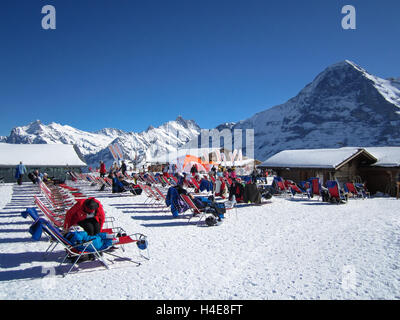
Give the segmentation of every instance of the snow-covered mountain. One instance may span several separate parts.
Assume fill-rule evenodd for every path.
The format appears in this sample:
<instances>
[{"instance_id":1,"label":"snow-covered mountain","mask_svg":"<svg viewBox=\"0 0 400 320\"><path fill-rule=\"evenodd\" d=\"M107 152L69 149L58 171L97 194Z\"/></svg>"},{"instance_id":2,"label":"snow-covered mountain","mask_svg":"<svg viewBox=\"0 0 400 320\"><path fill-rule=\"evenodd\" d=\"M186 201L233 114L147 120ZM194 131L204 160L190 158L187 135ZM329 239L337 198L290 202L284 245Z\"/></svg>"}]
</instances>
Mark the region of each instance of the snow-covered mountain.
<instances>
[{"instance_id":1,"label":"snow-covered mountain","mask_svg":"<svg viewBox=\"0 0 400 320\"><path fill-rule=\"evenodd\" d=\"M351 61L346 60L329 67L322 72L295 97L285 103L268 109L236 123L226 122L216 127L217 130L254 129L254 157L263 161L270 156L285 149L324 148L348 146L400 146L400 78L383 79L372 75ZM114 161L107 147L112 143L119 142L127 159L137 158L138 163L142 163L146 160L173 151L182 146L197 146L197 138L201 131L200 127L192 120L186 120L179 116L176 120L168 122L157 128L150 126L145 132L137 133L108 128L93 132L85 132L66 125L51 123L47 125L37 121L25 126L14 128L9 137L0 137L0 142L15 143L64 143L77 145L89 165L96 167L101 159L109 165Z\"/></svg>"},{"instance_id":2,"label":"snow-covered mountain","mask_svg":"<svg viewBox=\"0 0 400 320\"><path fill-rule=\"evenodd\" d=\"M393 78L386 80L372 75L351 61L346 60L329 67L321 73L296 96L285 103L260 112L249 118L233 125L230 129L254 129L254 152L257 159L264 160L283 149L325 148L347 146L387 146L400 145L400 80Z\"/></svg>"},{"instance_id":3,"label":"snow-covered mountain","mask_svg":"<svg viewBox=\"0 0 400 320\"><path fill-rule=\"evenodd\" d=\"M186 120L179 116L176 120L167 122L156 128L150 126L146 131L138 133L132 132L126 132L122 130L110 128L106 128L95 132L88 132L76 129L70 126L53 123L46 125L42 123L38 120L29 124L29 125L13 128L9 137L3 140L3 142L20 144L41 144L52 143L75 144L81 152L89 166L98 166L100 160L103 160L107 166L111 165L114 160L108 148L109 145L117 142L121 147L125 157L128 159L136 158L139 163L167 152L175 151L179 147L198 136L200 132L200 127L192 120Z\"/></svg>"}]
</instances>

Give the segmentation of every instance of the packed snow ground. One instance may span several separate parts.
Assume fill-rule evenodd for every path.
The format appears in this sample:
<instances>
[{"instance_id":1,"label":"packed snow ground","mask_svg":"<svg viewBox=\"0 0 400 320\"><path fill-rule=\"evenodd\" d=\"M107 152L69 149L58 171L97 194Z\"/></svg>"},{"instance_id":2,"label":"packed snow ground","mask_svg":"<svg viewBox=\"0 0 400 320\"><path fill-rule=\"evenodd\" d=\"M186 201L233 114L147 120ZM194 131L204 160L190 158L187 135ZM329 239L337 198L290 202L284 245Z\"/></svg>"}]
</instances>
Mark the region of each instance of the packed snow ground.
<instances>
[{"instance_id":1,"label":"packed snow ground","mask_svg":"<svg viewBox=\"0 0 400 320\"><path fill-rule=\"evenodd\" d=\"M107 214L116 218L117 224L130 233L139 232L146 234L149 240L150 261L140 259L135 245L127 245L127 255L143 262L139 268L125 261L115 262L108 271L98 262L81 263L79 272L61 277L68 266L58 267L63 253L60 248L45 258L43 254L49 245L45 240L37 242L31 240L28 230L32 220L22 218L20 212L29 206L33 206L32 196L36 191L31 183L20 186L9 184L0 185L0 299L201 299L245 299L249 300L282 299L400 299L400 220L399 215L400 201L393 198L375 198L364 200L351 200L345 205L326 204L316 200L272 198L271 203L260 206L249 206L238 208L237 215L230 213L222 225L215 227L200 227L190 223L185 218L173 219L169 211L143 204L146 196L114 196L107 192L99 192L92 187L86 186L82 189L89 195L97 196L104 206Z\"/></svg>"}]
</instances>

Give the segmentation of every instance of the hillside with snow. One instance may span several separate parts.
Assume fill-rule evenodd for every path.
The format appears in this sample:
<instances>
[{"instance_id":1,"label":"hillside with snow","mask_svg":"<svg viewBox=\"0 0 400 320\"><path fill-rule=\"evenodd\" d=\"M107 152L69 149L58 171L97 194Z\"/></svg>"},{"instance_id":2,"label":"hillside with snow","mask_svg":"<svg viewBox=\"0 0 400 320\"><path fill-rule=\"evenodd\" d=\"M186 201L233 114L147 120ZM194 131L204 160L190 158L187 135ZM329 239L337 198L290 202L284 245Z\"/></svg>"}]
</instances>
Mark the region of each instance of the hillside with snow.
<instances>
[{"instance_id":1,"label":"hillside with snow","mask_svg":"<svg viewBox=\"0 0 400 320\"><path fill-rule=\"evenodd\" d=\"M345 146L389 146L400 145L400 81L394 78L387 80L374 76L352 62L346 60L329 67L321 73L296 96L285 103L263 111L230 127L232 129L255 129L255 155L257 159L263 160L285 149L330 148L335 148Z\"/></svg>"},{"instance_id":2,"label":"hillside with snow","mask_svg":"<svg viewBox=\"0 0 400 320\"><path fill-rule=\"evenodd\" d=\"M198 136L200 132L200 128L193 120L186 120L179 116L176 120L167 122L156 128L151 126L145 131L139 133L131 132L126 132L122 130L110 128L106 128L95 132L88 132L77 129L67 125L62 125L54 122L47 125L38 120L29 124L29 125L13 128L9 137L3 138L3 142L18 144L51 144L56 143L69 144L73 144L77 146L81 152L89 166L98 166L100 160L103 160L108 166L112 164L114 160L108 148L110 144L118 143L121 147L124 155L127 159L137 158L138 163L144 162L147 159L152 158L167 152L175 151L179 147Z\"/></svg>"},{"instance_id":3,"label":"hillside with snow","mask_svg":"<svg viewBox=\"0 0 400 320\"><path fill-rule=\"evenodd\" d=\"M333 148L348 146L400 146L400 78L383 79L373 75L351 61L346 60L330 66L322 72L296 96L285 103L265 110L237 123L227 121L216 127L217 130L254 129L254 157L262 161L279 152L286 149ZM9 137L0 137L0 142L15 143L64 143L77 145L89 166L97 167L100 160L105 161L108 166L114 161L107 146L117 142L122 148L126 159L136 159L139 165L150 159L186 146L197 147L197 139L202 129L192 120L186 120L179 116L176 120L167 122L156 128L150 125L147 130L138 133L109 128L93 132L88 132L52 122L46 125L37 120L29 125L13 128Z\"/></svg>"}]
</instances>

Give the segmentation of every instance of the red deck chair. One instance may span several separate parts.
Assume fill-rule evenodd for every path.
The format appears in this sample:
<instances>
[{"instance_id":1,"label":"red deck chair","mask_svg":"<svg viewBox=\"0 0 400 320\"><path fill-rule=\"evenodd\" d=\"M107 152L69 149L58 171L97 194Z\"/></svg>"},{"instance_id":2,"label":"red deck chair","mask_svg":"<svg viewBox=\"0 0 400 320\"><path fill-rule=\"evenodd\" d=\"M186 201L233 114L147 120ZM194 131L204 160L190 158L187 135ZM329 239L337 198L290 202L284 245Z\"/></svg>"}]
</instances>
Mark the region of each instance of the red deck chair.
<instances>
[{"instance_id":1,"label":"red deck chair","mask_svg":"<svg viewBox=\"0 0 400 320\"><path fill-rule=\"evenodd\" d=\"M184 194L182 194L180 195L184 202L187 203L191 210L193 214L188 220L188 224L190 222L193 217L199 217L197 224L199 224L202 219L205 218L206 214L205 214L204 210L201 210L197 207L189 196Z\"/></svg>"},{"instance_id":2,"label":"red deck chair","mask_svg":"<svg viewBox=\"0 0 400 320\"><path fill-rule=\"evenodd\" d=\"M194 186L196 191L197 189L198 193L200 190L200 186L197 180L193 177L192 179L191 177L191 182Z\"/></svg>"},{"instance_id":3,"label":"red deck chair","mask_svg":"<svg viewBox=\"0 0 400 320\"><path fill-rule=\"evenodd\" d=\"M58 215L56 214L51 210L35 195L34 197L34 201L35 203L46 217L50 220L53 225L60 228L61 226L62 228L64 224L65 214L61 215Z\"/></svg>"},{"instance_id":4,"label":"red deck chair","mask_svg":"<svg viewBox=\"0 0 400 320\"><path fill-rule=\"evenodd\" d=\"M346 182L344 186L347 191L353 195L352 197L355 198L362 197L357 190L352 182Z\"/></svg>"},{"instance_id":5,"label":"red deck chair","mask_svg":"<svg viewBox=\"0 0 400 320\"><path fill-rule=\"evenodd\" d=\"M340 191L338 182L333 180L329 180L326 182L326 186L328 190L330 197L336 199L338 204L342 202L347 202L347 197Z\"/></svg>"}]
</instances>

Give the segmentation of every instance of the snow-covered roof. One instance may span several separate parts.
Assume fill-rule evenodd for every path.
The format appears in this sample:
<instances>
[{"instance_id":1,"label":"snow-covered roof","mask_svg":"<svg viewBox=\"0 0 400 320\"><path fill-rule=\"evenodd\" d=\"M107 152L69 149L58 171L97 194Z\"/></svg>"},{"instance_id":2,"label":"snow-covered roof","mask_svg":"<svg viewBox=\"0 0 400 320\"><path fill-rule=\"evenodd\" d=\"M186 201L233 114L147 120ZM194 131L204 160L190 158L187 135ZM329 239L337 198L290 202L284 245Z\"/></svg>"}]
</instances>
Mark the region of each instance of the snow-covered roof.
<instances>
[{"instance_id":1,"label":"snow-covered roof","mask_svg":"<svg viewBox=\"0 0 400 320\"><path fill-rule=\"evenodd\" d=\"M311 168L332 169L336 169L341 165L348 161L359 154L364 152L364 153L368 154L368 152L361 148L353 147L344 147L346 148L330 149L312 149L290 150L285 150L278 153L268 159L261 164L260 167L281 168Z\"/></svg>"},{"instance_id":2,"label":"snow-covered roof","mask_svg":"<svg viewBox=\"0 0 400 320\"><path fill-rule=\"evenodd\" d=\"M386 167L396 167L400 166L400 147L367 147L364 149L378 159L379 160L375 163L371 165L373 166Z\"/></svg>"},{"instance_id":3,"label":"snow-covered roof","mask_svg":"<svg viewBox=\"0 0 400 320\"><path fill-rule=\"evenodd\" d=\"M75 150L73 145L61 144L14 144L0 143L0 166L16 166L21 160L25 165L32 166L47 166L51 167L62 166L86 166L86 163L81 160Z\"/></svg>"}]
</instances>

